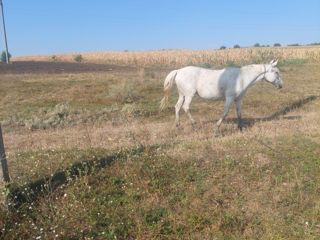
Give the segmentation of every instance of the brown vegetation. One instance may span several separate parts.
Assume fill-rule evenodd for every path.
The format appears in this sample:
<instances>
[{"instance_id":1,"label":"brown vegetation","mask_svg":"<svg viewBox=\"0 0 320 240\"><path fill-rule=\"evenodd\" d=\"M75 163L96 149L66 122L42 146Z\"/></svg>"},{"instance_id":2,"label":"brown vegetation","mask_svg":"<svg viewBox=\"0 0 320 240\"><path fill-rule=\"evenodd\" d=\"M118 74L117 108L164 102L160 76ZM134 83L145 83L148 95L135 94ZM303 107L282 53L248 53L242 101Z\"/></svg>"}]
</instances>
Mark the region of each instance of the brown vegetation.
<instances>
[{"instance_id":1,"label":"brown vegetation","mask_svg":"<svg viewBox=\"0 0 320 240\"><path fill-rule=\"evenodd\" d=\"M149 66L164 66L173 67L189 65L204 65L208 64L212 66L222 66L232 62L236 64L243 64L263 62L272 59L280 59L280 61L291 59L302 59L308 61L320 62L320 46L293 46L289 47L265 47L245 48L216 50L169 50L143 51L139 52L135 51L112 52L114 51L80 53L83 57L83 62L122 65ZM41 56L18 57L13 59L13 61L43 61L48 62L52 61L52 55L39 55ZM74 58L77 54L56 54L55 61L62 62L74 62Z\"/></svg>"},{"instance_id":2,"label":"brown vegetation","mask_svg":"<svg viewBox=\"0 0 320 240\"><path fill-rule=\"evenodd\" d=\"M244 132L238 132L234 105L222 127L218 138L213 137L213 129L223 110L223 102L209 102L196 98L191 107L194 117L198 122L197 128L192 128L184 113L181 114L182 128L174 127L174 106L177 96L175 90L170 95L169 108L163 112L158 111L165 76L174 66L188 64L187 59L193 59L197 65L207 63L209 55L201 55L204 51L176 51L176 62L170 63L173 51L162 51L139 53L115 53L118 57L111 61L108 54L102 62L107 63L132 64L127 56L136 54L136 67L120 67L116 70L75 72L70 69L66 72L46 71L17 73L11 72L0 73L0 120L3 124L4 137L12 183L11 191L15 190L20 193L20 205L3 214L2 237L9 239L30 238L55 239L176 239L315 239L320 233L319 157L320 141L320 106L319 87L320 71L319 58L306 58L306 53L298 54L301 49L308 49L310 55L319 56L319 49L301 48L279 48L279 52L297 49L296 55L281 55L280 73L285 85L280 91L265 83L261 94L260 83L249 90L243 102ZM220 66L229 61L241 61L245 50L248 54L250 49L235 49L213 54L229 54L227 58L217 57ZM27 194L32 187L29 183L44 183L42 190L36 196ZM57 60L67 61L69 56L57 55ZM105 165L93 166L88 163L105 161ZM169 67L140 67L154 65L169 65ZM88 69L87 63L75 63ZM84 62L89 61L86 54L82 54ZM16 200L12 198L10 204L16 204ZM59 182L59 175L64 178Z\"/></svg>"}]
</instances>

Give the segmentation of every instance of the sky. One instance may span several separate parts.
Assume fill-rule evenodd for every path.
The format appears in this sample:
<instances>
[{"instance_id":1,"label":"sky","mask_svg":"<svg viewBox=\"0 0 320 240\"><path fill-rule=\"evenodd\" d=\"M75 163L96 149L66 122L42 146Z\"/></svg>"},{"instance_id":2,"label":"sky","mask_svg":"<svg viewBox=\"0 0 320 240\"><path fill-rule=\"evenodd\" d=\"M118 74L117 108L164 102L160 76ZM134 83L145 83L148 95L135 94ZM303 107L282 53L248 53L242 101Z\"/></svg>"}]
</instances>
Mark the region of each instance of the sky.
<instances>
[{"instance_id":1,"label":"sky","mask_svg":"<svg viewBox=\"0 0 320 240\"><path fill-rule=\"evenodd\" d=\"M164 49L215 49L225 46L229 48L237 44L241 46L251 46L257 43L261 45L272 45L277 42L283 45L299 43L306 44L320 41L320 0L270 0L264 1L250 0L144 0L15 0L3 0L9 52L13 57L31 55L84 52L99 51L138 51ZM2 24L0 30L0 51L4 51Z\"/></svg>"}]
</instances>

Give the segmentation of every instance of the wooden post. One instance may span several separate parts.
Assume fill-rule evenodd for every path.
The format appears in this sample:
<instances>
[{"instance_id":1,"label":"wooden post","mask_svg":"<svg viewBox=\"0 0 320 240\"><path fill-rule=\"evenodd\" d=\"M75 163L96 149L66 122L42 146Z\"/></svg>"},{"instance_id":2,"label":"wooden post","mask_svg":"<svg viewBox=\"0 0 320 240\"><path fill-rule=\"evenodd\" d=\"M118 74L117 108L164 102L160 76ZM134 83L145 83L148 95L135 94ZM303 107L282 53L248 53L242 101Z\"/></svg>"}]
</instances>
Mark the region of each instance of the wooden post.
<instances>
[{"instance_id":1,"label":"wooden post","mask_svg":"<svg viewBox=\"0 0 320 240\"><path fill-rule=\"evenodd\" d=\"M0 125L0 158L1 162L0 177L0 183L7 182L9 182L10 181L8 168L7 163L5 152L3 140L2 134L1 123Z\"/></svg>"}]
</instances>

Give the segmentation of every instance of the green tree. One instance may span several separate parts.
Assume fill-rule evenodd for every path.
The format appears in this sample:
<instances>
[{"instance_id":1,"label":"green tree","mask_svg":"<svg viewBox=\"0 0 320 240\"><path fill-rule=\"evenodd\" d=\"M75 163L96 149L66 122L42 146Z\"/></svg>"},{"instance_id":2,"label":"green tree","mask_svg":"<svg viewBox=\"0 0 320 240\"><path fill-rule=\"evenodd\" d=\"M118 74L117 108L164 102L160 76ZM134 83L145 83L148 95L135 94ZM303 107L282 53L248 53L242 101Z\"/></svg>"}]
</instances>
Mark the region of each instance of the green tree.
<instances>
[{"instance_id":1,"label":"green tree","mask_svg":"<svg viewBox=\"0 0 320 240\"><path fill-rule=\"evenodd\" d=\"M6 53L4 50L1 55L1 60L2 62L6 62L7 58ZM10 61L11 56L10 52L9 54L8 52L8 58Z\"/></svg>"}]
</instances>

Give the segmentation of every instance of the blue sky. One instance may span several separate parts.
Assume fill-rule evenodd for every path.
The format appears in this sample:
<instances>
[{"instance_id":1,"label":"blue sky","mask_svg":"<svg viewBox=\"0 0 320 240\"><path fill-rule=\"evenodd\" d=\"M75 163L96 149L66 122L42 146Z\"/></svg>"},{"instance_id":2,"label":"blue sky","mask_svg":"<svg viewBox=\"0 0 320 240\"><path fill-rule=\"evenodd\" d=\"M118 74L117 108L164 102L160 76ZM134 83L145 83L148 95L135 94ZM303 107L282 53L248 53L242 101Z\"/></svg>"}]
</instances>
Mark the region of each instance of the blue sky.
<instances>
[{"instance_id":1,"label":"blue sky","mask_svg":"<svg viewBox=\"0 0 320 240\"><path fill-rule=\"evenodd\" d=\"M314 42L320 42L320 0L271 0L267 1L249 0L245 1L233 0L216 1L212 0L49 0L3 0L7 32L9 51L13 56L77 52L120 50L184 49L215 49L221 46L232 47L236 44L243 46L251 46L257 43L265 45L272 45L279 42L283 45L295 43L304 44ZM0 51L4 49L3 35L1 27L0 38Z\"/></svg>"}]
</instances>

